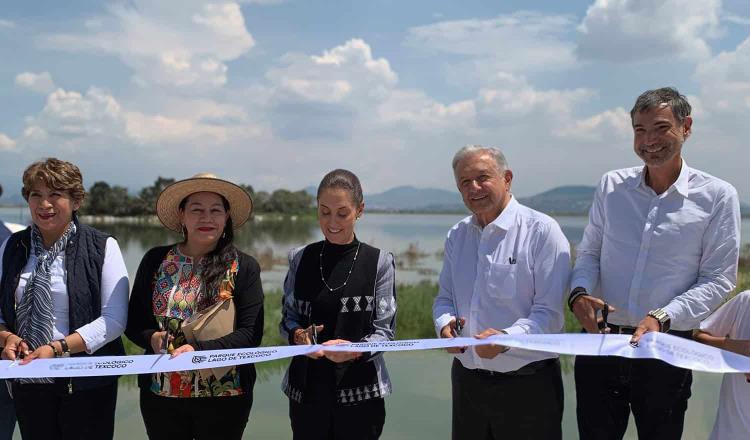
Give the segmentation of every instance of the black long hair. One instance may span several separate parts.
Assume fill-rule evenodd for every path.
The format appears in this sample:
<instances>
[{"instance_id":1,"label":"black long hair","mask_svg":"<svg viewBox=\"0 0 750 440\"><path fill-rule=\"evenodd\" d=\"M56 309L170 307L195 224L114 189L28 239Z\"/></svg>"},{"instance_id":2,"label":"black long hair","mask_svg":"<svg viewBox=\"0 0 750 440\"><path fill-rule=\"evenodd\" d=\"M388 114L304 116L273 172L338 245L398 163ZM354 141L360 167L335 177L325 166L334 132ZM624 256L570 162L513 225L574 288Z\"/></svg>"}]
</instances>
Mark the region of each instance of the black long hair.
<instances>
[{"instance_id":1,"label":"black long hair","mask_svg":"<svg viewBox=\"0 0 750 440\"><path fill-rule=\"evenodd\" d=\"M219 285L227 271L231 268L232 263L238 256L238 249L233 245L234 234L232 218L229 216L225 224L224 230L220 236L215 248L205 256L201 265L201 276L207 293L212 295L217 294ZM230 206L227 200L218 193L226 212L230 213ZM186 196L179 204L179 210L184 211L187 200L191 196ZM183 225L184 244L188 238L188 232Z\"/></svg>"}]
</instances>

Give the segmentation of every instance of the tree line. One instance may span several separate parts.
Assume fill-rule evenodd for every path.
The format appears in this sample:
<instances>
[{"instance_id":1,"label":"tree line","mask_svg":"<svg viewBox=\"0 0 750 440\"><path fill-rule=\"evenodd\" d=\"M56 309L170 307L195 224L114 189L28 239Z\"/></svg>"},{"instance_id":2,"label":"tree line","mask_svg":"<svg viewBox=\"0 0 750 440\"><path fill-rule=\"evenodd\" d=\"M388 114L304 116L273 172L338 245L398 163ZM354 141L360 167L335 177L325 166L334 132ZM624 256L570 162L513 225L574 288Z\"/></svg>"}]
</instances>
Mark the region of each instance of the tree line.
<instances>
[{"instance_id":1,"label":"tree line","mask_svg":"<svg viewBox=\"0 0 750 440\"><path fill-rule=\"evenodd\" d=\"M142 188L137 195L131 195L125 187L116 185L112 186L103 181L97 181L89 188L84 205L81 210L84 215L136 216L155 215L155 204L159 195L166 187L175 182L175 178L167 178L159 176L153 185ZM299 214L310 212L314 201L313 197L303 190L297 191L290 191L286 189L279 189L272 192L260 191L256 192L251 185L239 184L243 189L248 192L253 200L254 212L259 213Z\"/></svg>"}]
</instances>

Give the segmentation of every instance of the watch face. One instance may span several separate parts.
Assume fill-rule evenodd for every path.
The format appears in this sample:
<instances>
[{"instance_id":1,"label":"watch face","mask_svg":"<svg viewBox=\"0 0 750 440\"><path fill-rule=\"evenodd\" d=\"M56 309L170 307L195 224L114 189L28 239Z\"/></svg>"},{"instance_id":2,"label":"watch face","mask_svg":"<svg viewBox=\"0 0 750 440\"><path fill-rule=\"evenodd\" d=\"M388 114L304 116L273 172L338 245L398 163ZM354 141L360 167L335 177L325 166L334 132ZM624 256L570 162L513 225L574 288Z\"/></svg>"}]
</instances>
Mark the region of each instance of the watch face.
<instances>
[{"instance_id":1,"label":"watch face","mask_svg":"<svg viewBox=\"0 0 750 440\"><path fill-rule=\"evenodd\" d=\"M67 352L62 353L61 357L65 358L70 357L70 352L65 351Z\"/></svg>"}]
</instances>

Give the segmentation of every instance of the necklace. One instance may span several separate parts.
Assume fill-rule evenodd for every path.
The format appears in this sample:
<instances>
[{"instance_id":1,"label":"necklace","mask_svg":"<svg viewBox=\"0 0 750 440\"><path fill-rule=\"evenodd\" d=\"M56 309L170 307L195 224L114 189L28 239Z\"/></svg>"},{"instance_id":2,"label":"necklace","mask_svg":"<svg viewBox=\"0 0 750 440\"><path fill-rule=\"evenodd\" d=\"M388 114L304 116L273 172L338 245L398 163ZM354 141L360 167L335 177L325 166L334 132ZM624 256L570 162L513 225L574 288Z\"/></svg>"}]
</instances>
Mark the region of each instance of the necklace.
<instances>
[{"instance_id":1,"label":"necklace","mask_svg":"<svg viewBox=\"0 0 750 440\"><path fill-rule=\"evenodd\" d=\"M320 272L321 280L326 288L331 292L333 292L342 288L345 287L350 277L357 259L360 246L360 242L358 242L353 261L346 278L342 285L334 288L328 285L323 274L323 253L325 246L325 239L319 255L319 268Z\"/></svg>"}]
</instances>

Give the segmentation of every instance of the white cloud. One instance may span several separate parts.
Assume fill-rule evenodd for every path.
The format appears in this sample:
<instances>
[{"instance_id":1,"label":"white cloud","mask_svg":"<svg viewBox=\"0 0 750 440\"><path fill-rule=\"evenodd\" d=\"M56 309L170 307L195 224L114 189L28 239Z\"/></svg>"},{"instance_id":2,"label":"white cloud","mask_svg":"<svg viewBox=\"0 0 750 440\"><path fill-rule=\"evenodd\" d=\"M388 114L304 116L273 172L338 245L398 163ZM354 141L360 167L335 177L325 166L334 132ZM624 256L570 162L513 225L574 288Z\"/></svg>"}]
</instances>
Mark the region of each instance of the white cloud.
<instances>
[{"instance_id":1,"label":"white cloud","mask_svg":"<svg viewBox=\"0 0 750 440\"><path fill-rule=\"evenodd\" d=\"M721 18L724 20L731 23L744 26L750 26L750 18L732 14L726 14Z\"/></svg>"},{"instance_id":2,"label":"white cloud","mask_svg":"<svg viewBox=\"0 0 750 440\"><path fill-rule=\"evenodd\" d=\"M502 72L493 79L494 85L480 89L477 101L477 106L480 112L491 119L514 120L534 114L543 114L558 120L567 118L572 114L575 106L595 95L594 90L582 88L559 90L555 89L541 90L529 84L525 78Z\"/></svg>"},{"instance_id":3,"label":"white cloud","mask_svg":"<svg viewBox=\"0 0 750 440\"><path fill-rule=\"evenodd\" d=\"M6 28L7 29L11 29L16 27L15 23L9 20L5 19L0 19L0 29Z\"/></svg>"},{"instance_id":4,"label":"white cloud","mask_svg":"<svg viewBox=\"0 0 750 440\"><path fill-rule=\"evenodd\" d=\"M219 104L209 100L189 99L172 100L167 113L144 112L136 109L126 109L109 92L96 88L90 88L85 94L58 89L48 96L46 105L38 115L27 118L23 141L33 146L48 143L50 139L66 147L77 147L81 145L97 145L104 139L144 146L163 145L167 144L178 147L187 142L196 147L203 144L222 145L232 140L249 139L262 135L263 130L248 121L244 110L235 106Z\"/></svg>"},{"instance_id":5,"label":"white cloud","mask_svg":"<svg viewBox=\"0 0 750 440\"><path fill-rule=\"evenodd\" d=\"M577 120L572 124L561 128L556 133L559 137L591 141L606 141L616 145L622 145L627 143L632 137L632 129L629 112L622 107L618 107L613 109L602 112L588 118Z\"/></svg>"},{"instance_id":6,"label":"white cloud","mask_svg":"<svg viewBox=\"0 0 750 440\"><path fill-rule=\"evenodd\" d=\"M456 130L473 126L476 115L475 103L471 100L466 100L453 103L447 105L439 102L427 96L424 92L412 90L394 90L384 102L377 109L378 120L384 124L402 124L404 129L421 131L446 130Z\"/></svg>"},{"instance_id":7,"label":"white cloud","mask_svg":"<svg viewBox=\"0 0 750 440\"><path fill-rule=\"evenodd\" d=\"M46 71L38 74L31 72L22 72L15 77L15 81L16 85L26 88L37 93L46 94L50 93L55 89L55 85L49 72Z\"/></svg>"},{"instance_id":8,"label":"white cloud","mask_svg":"<svg viewBox=\"0 0 750 440\"><path fill-rule=\"evenodd\" d=\"M502 15L492 19L473 19L445 21L409 29L407 44L420 49L430 50L468 57L470 61L459 64L458 70L472 69L478 71L478 77L490 75L499 71L514 72L527 72L531 70L556 70L568 68L576 62L573 53L575 47L568 37L574 30L575 23L570 15L547 15L535 12L520 11L512 14Z\"/></svg>"},{"instance_id":9,"label":"white cloud","mask_svg":"<svg viewBox=\"0 0 750 440\"><path fill-rule=\"evenodd\" d=\"M350 139L358 113L368 112L384 100L396 85L398 78L386 59L373 57L371 46L361 39L352 39L319 55L288 54L283 57L279 66L269 70L265 76L270 84L271 94L267 103L272 126L275 133L285 139L311 138Z\"/></svg>"},{"instance_id":10,"label":"white cloud","mask_svg":"<svg viewBox=\"0 0 750 440\"><path fill-rule=\"evenodd\" d=\"M734 51L723 52L697 66L694 78L701 85L701 95L704 99L704 105L709 113L717 112L722 113L747 112L750 108L750 36L736 47Z\"/></svg>"},{"instance_id":11,"label":"white cloud","mask_svg":"<svg viewBox=\"0 0 750 440\"><path fill-rule=\"evenodd\" d=\"M135 71L134 79L138 84L180 87L189 87L194 91L198 89L210 89L222 86L227 82L227 62L246 54L256 43L247 29L238 3L212 4L193 0L153 2L135 0L133 7L119 6L110 8L110 15L87 19L88 32L82 33L48 35L40 40L43 45L62 50L103 52L118 55L123 62Z\"/></svg>"},{"instance_id":12,"label":"white cloud","mask_svg":"<svg viewBox=\"0 0 750 440\"><path fill-rule=\"evenodd\" d=\"M721 32L719 19L722 0L667 0L656 2L637 0L597 0L588 9L583 21L579 27L580 37L577 53L582 59L595 59L621 63L674 56L689 60L700 60L710 56L711 50L708 40L718 36Z\"/></svg>"},{"instance_id":13,"label":"white cloud","mask_svg":"<svg viewBox=\"0 0 750 440\"><path fill-rule=\"evenodd\" d=\"M319 55L288 54L283 57L281 67L271 69L265 76L275 86L278 91L311 101L326 102L340 102L355 95L383 96L384 90L394 85L397 81L397 76L386 59L373 57L371 47L361 39L352 39Z\"/></svg>"},{"instance_id":14,"label":"white cloud","mask_svg":"<svg viewBox=\"0 0 750 440\"><path fill-rule=\"evenodd\" d=\"M0 151L11 151L15 149L16 147L16 142L4 133L0 132Z\"/></svg>"},{"instance_id":15,"label":"white cloud","mask_svg":"<svg viewBox=\"0 0 750 440\"><path fill-rule=\"evenodd\" d=\"M276 5L285 3L286 0L239 0L238 3L243 4L251 4L264 6L271 5Z\"/></svg>"},{"instance_id":16,"label":"white cloud","mask_svg":"<svg viewBox=\"0 0 750 440\"><path fill-rule=\"evenodd\" d=\"M121 123L121 108L118 102L109 94L99 88L91 88L84 94L74 91L67 91L63 89L57 89L48 96L46 104L40 114L34 117L27 118L27 127L24 134L30 139L45 139L49 136L74 142L80 139L86 140L94 137L116 135L122 130L118 127Z\"/></svg>"}]
</instances>

